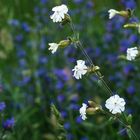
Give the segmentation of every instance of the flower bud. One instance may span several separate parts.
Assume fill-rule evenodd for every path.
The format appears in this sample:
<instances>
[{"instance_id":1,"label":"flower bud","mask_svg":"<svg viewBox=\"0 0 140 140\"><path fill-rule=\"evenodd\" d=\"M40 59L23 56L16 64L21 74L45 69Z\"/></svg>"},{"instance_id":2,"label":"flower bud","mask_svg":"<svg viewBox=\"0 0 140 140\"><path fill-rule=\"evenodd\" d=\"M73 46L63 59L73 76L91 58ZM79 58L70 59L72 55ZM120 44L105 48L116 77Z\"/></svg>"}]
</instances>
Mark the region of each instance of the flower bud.
<instances>
[{"instance_id":1,"label":"flower bud","mask_svg":"<svg viewBox=\"0 0 140 140\"><path fill-rule=\"evenodd\" d=\"M88 101L89 106L92 107L96 107L98 105L96 103L92 101Z\"/></svg>"},{"instance_id":2,"label":"flower bud","mask_svg":"<svg viewBox=\"0 0 140 140\"><path fill-rule=\"evenodd\" d=\"M88 101L88 103L90 107L87 108L86 113L90 115L97 113L97 112L102 110L102 107L93 101Z\"/></svg>"},{"instance_id":3,"label":"flower bud","mask_svg":"<svg viewBox=\"0 0 140 140\"><path fill-rule=\"evenodd\" d=\"M67 14L65 14L65 18L62 20L61 24L62 26L66 25L66 24L71 22L71 17Z\"/></svg>"},{"instance_id":4,"label":"flower bud","mask_svg":"<svg viewBox=\"0 0 140 140\"><path fill-rule=\"evenodd\" d=\"M140 25L137 23L129 23L127 24L126 24L122 27L127 28L136 28Z\"/></svg>"},{"instance_id":5,"label":"flower bud","mask_svg":"<svg viewBox=\"0 0 140 140\"><path fill-rule=\"evenodd\" d=\"M88 68L88 72L90 72L94 73L100 70L100 67L98 66L92 66Z\"/></svg>"},{"instance_id":6,"label":"flower bud","mask_svg":"<svg viewBox=\"0 0 140 140\"><path fill-rule=\"evenodd\" d=\"M99 106L94 108L92 107L87 108L86 113L90 115L96 114L98 111L101 111L101 108Z\"/></svg>"},{"instance_id":7,"label":"flower bud","mask_svg":"<svg viewBox=\"0 0 140 140\"><path fill-rule=\"evenodd\" d=\"M128 9L124 11L119 11L118 15L119 14L121 16L128 18L132 16L133 15L133 11L130 9Z\"/></svg>"},{"instance_id":8,"label":"flower bud","mask_svg":"<svg viewBox=\"0 0 140 140\"><path fill-rule=\"evenodd\" d=\"M70 39L66 39L68 40L63 40L59 42L59 47L63 47L62 48L66 47L70 45L71 41Z\"/></svg>"}]
</instances>

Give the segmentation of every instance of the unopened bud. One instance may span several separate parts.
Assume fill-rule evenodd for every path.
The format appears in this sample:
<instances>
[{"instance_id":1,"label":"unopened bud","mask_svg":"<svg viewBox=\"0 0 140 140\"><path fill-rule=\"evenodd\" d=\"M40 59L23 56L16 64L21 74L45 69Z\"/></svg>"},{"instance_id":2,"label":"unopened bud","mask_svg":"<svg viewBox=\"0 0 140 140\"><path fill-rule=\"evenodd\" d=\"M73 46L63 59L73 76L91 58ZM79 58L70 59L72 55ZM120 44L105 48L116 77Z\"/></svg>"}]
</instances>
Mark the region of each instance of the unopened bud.
<instances>
[{"instance_id":1,"label":"unopened bud","mask_svg":"<svg viewBox=\"0 0 140 140\"><path fill-rule=\"evenodd\" d=\"M140 33L140 23L129 23L127 24L126 24L122 27L127 28L137 28L138 29L138 33Z\"/></svg>"},{"instance_id":2,"label":"unopened bud","mask_svg":"<svg viewBox=\"0 0 140 140\"><path fill-rule=\"evenodd\" d=\"M94 73L100 70L100 67L98 66L92 66L88 68L88 72L90 72Z\"/></svg>"},{"instance_id":3,"label":"unopened bud","mask_svg":"<svg viewBox=\"0 0 140 140\"><path fill-rule=\"evenodd\" d=\"M62 48L69 46L71 42L71 40L67 39L69 40L63 40L59 42L59 47L63 47Z\"/></svg>"},{"instance_id":4,"label":"unopened bud","mask_svg":"<svg viewBox=\"0 0 140 140\"><path fill-rule=\"evenodd\" d=\"M99 112L100 108L101 107L94 107L96 108L90 107L88 109L87 107L86 113L90 115L96 114L98 110Z\"/></svg>"},{"instance_id":5,"label":"unopened bud","mask_svg":"<svg viewBox=\"0 0 140 140\"><path fill-rule=\"evenodd\" d=\"M133 15L133 11L130 9L128 9L124 11L119 11L118 15L119 14L121 16L128 18L132 16Z\"/></svg>"},{"instance_id":6,"label":"unopened bud","mask_svg":"<svg viewBox=\"0 0 140 140\"><path fill-rule=\"evenodd\" d=\"M71 22L71 19L69 15L67 14L65 14L65 18L62 20L61 25L65 26L64 25Z\"/></svg>"},{"instance_id":7,"label":"unopened bud","mask_svg":"<svg viewBox=\"0 0 140 140\"><path fill-rule=\"evenodd\" d=\"M88 101L89 106L92 107L96 107L98 105L93 101Z\"/></svg>"},{"instance_id":8,"label":"unopened bud","mask_svg":"<svg viewBox=\"0 0 140 140\"><path fill-rule=\"evenodd\" d=\"M137 23L130 23L126 24L122 27L127 28L135 28L139 27L139 24Z\"/></svg>"}]
</instances>

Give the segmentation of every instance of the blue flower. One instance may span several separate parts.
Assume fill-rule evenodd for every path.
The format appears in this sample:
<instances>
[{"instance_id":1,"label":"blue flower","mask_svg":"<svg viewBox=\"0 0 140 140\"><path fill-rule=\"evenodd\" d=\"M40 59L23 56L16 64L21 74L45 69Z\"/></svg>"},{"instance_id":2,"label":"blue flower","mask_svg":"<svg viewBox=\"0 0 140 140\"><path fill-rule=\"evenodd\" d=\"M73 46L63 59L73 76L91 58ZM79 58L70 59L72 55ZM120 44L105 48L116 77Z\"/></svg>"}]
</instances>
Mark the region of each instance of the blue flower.
<instances>
[{"instance_id":1,"label":"blue flower","mask_svg":"<svg viewBox=\"0 0 140 140\"><path fill-rule=\"evenodd\" d=\"M16 19L12 19L8 21L9 24L13 26L18 26L19 25L19 21Z\"/></svg>"},{"instance_id":2,"label":"blue flower","mask_svg":"<svg viewBox=\"0 0 140 140\"><path fill-rule=\"evenodd\" d=\"M122 4L127 8L133 9L136 8L136 4L135 0L122 0Z\"/></svg>"},{"instance_id":3,"label":"blue flower","mask_svg":"<svg viewBox=\"0 0 140 140\"><path fill-rule=\"evenodd\" d=\"M41 0L39 1L43 4L46 4L48 0Z\"/></svg>"},{"instance_id":4,"label":"blue flower","mask_svg":"<svg viewBox=\"0 0 140 140\"><path fill-rule=\"evenodd\" d=\"M24 24L23 22L21 26L22 28L25 32L30 32L30 28L28 24L24 22Z\"/></svg>"},{"instance_id":5,"label":"blue flower","mask_svg":"<svg viewBox=\"0 0 140 140\"><path fill-rule=\"evenodd\" d=\"M79 124L83 122L82 118L79 116L76 118L76 122Z\"/></svg>"},{"instance_id":6,"label":"blue flower","mask_svg":"<svg viewBox=\"0 0 140 140\"><path fill-rule=\"evenodd\" d=\"M67 136L67 140L73 140L74 138L74 136L70 133L68 133Z\"/></svg>"},{"instance_id":7,"label":"blue flower","mask_svg":"<svg viewBox=\"0 0 140 140\"><path fill-rule=\"evenodd\" d=\"M78 4L78 3L82 3L84 1L82 0L74 0L74 2Z\"/></svg>"},{"instance_id":8,"label":"blue flower","mask_svg":"<svg viewBox=\"0 0 140 140\"><path fill-rule=\"evenodd\" d=\"M2 127L6 130L10 130L14 127L15 123L15 119L13 118L14 117L10 118L4 121L2 121Z\"/></svg>"},{"instance_id":9,"label":"blue flower","mask_svg":"<svg viewBox=\"0 0 140 140\"><path fill-rule=\"evenodd\" d=\"M79 140L90 140L86 137L83 137Z\"/></svg>"},{"instance_id":10,"label":"blue flower","mask_svg":"<svg viewBox=\"0 0 140 140\"><path fill-rule=\"evenodd\" d=\"M127 92L130 94L134 94L135 92L135 87L132 85L131 85L127 88Z\"/></svg>"},{"instance_id":11,"label":"blue flower","mask_svg":"<svg viewBox=\"0 0 140 140\"><path fill-rule=\"evenodd\" d=\"M59 102L63 102L65 100L65 96L61 94L57 96L58 103Z\"/></svg>"},{"instance_id":12,"label":"blue flower","mask_svg":"<svg viewBox=\"0 0 140 140\"><path fill-rule=\"evenodd\" d=\"M65 111L61 111L61 114L62 118L66 118L68 115L69 114Z\"/></svg>"},{"instance_id":13,"label":"blue flower","mask_svg":"<svg viewBox=\"0 0 140 140\"><path fill-rule=\"evenodd\" d=\"M2 112L6 107L6 106L5 102L0 102L0 112Z\"/></svg>"},{"instance_id":14,"label":"blue flower","mask_svg":"<svg viewBox=\"0 0 140 140\"><path fill-rule=\"evenodd\" d=\"M23 40L23 36L24 35L20 34L16 36L15 39L17 42L21 42Z\"/></svg>"},{"instance_id":15,"label":"blue flower","mask_svg":"<svg viewBox=\"0 0 140 140\"><path fill-rule=\"evenodd\" d=\"M131 73L135 71L135 67L131 64L127 64L129 65L124 66L123 71L125 74L125 75L129 75Z\"/></svg>"},{"instance_id":16,"label":"blue flower","mask_svg":"<svg viewBox=\"0 0 140 140\"><path fill-rule=\"evenodd\" d=\"M69 122L67 122L64 124L64 128L67 130L69 130L71 126Z\"/></svg>"}]
</instances>

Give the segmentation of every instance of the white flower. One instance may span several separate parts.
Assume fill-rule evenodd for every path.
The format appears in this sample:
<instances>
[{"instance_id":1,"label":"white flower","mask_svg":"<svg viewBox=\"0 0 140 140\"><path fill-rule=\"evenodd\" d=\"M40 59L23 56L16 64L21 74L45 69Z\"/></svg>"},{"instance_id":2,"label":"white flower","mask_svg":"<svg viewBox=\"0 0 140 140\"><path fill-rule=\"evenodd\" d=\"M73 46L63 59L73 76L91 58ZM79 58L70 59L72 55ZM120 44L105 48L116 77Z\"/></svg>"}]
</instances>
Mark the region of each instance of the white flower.
<instances>
[{"instance_id":1,"label":"white flower","mask_svg":"<svg viewBox=\"0 0 140 140\"><path fill-rule=\"evenodd\" d=\"M77 64L74 68L74 69L71 70L74 71L74 75L73 76L77 79L81 79L83 74L84 76L87 72L88 67L85 65L85 61L81 60L77 60Z\"/></svg>"},{"instance_id":2,"label":"white flower","mask_svg":"<svg viewBox=\"0 0 140 140\"><path fill-rule=\"evenodd\" d=\"M65 14L67 14L68 10L67 6L63 4L62 5L54 7L55 8L51 8L53 9L51 10L55 12L49 17L54 21L52 22L60 22L65 18Z\"/></svg>"},{"instance_id":3,"label":"white flower","mask_svg":"<svg viewBox=\"0 0 140 140\"><path fill-rule=\"evenodd\" d=\"M137 47L133 47L135 48L128 48L127 51L127 58L126 56L127 60L129 60L130 61L136 59L134 58L138 55L138 51Z\"/></svg>"},{"instance_id":4,"label":"white flower","mask_svg":"<svg viewBox=\"0 0 140 140\"><path fill-rule=\"evenodd\" d=\"M115 95L111 96L108 100L107 98L106 103L105 105L108 110L109 108L109 111L113 114L115 114L123 112L125 109L125 105L126 103L124 99L119 97L119 95Z\"/></svg>"},{"instance_id":5,"label":"white flower","mask_svg":"<svg viewBox=\"0 0 140 140\"><path fill-rule=\"evenodd\" d=\"M87 105L84 103L83 103L81 108L79 109L80 115L83 120L87 119L86 114Z\"/></svg>"},{"instance_id":6,"label":"white flower","mask_svg":"<svg viewBox=\"0 0 140 140\"><path fill-rule=\"evenodd\" d=\"M117 14L119 14L119 11L115 10L116 9L112 9L108 10L109 15L109 19L111 19Z\"/></svg>"},{"instance_id":7,"label":"white flower","mask_svg":"<svg viewBox=\"0 0 140 140\"><path fill-rule=\"evenodd\" d=\"M51 51L53 55L57 50L59 46L59 44L55 43L49 43L49 47L50 46L48 50L52 50Z\"/></svg>"}]
</instances>

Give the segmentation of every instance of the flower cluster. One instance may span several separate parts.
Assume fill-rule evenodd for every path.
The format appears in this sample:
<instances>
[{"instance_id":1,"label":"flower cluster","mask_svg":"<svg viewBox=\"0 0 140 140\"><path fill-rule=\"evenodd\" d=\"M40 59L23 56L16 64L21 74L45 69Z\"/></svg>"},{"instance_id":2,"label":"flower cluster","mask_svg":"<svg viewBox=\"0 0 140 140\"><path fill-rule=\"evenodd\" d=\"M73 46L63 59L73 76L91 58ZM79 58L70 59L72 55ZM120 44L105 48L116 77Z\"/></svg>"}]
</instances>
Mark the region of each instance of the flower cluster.
<instances>
[{"instance_id":1,"label":"flower cluster","mask_svg":"<svg viewBox=\"0 0 140 140\"><path fill-rule=\"evenodd\" d=\"M113 114L113 116L121 116L121 113L125 111L125 107L126 103L124 99L122 98L117 94L114 95L112 91L105 81L104 80L99 67L94 65L91 58L88 55L84 49L79 39L79 36L77 37L74 26L72 22L72 20L70 20L70 24L69 24L73 32L73 36L71 37L70 38L70 43L75 45L78 49L78 46L82 51L90 65L88 66L86 65L86 61L82 60L77 60L77 63L72 70L73 74L74 77L79 80L80 79L86 74L91 72L95 74L96 78L101 85L103 85L103 88L105 88L111 96L111 97L108 98L105 103L105 107L109 110L109 112ZM86 120L87 118L86 114L93 114L98 111L102 111L102 112L106 113L106 110L101 107L95 107L93 103L92 108L90 105L83 103L79 110L80 116L83 119L81 120ZM55 14L51 15L51 20L52 18L53 22L61 22L66 18L65 14L66 15L68 11L67 6L62 5L53 8L54 13ZM125 20L123 20L123 18L127 18L131 17L133 12L129 9L128 9L124 11L118 11L114 9L111 9L108 11L109 15L109 19L111 19L117 15L120 15L118 16L122 17L122 22L121 24L123 24ZM127 56L128 57L124 58L130 61L133 60L138 56L139 52L137 47L133 47L135 48L128 48L127 51ZM52 51L52 53L56 52L59 46L61 46L59 42L59 44L55 43L49 43L50 48L48 49ZM108 37L109 41L111 41L110 36L111 35L106 36ZM135 26L139 28L139 26L137 25ZM68 46L68 43L67 45L64 46Z\"/></svg>"}]
</instances>

